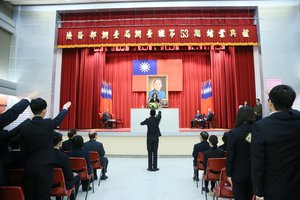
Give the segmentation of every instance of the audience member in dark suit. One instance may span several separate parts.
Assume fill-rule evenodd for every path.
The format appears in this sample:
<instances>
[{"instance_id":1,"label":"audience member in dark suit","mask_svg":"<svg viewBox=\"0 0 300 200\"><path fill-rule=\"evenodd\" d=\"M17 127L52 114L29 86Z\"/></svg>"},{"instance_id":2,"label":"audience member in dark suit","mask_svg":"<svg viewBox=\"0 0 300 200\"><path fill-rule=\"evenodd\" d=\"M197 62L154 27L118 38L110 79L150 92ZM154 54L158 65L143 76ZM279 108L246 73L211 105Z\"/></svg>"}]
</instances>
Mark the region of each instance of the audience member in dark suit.
<instances>
[{"instance_id":1,"label":"audience member in dark suit","mask_svg":"<svg viewBox=\"0 0 300 200\"><path fill-rule=\"evenodd\" d=\"M113 127L112 115L110 114L108 108L107 108L103 114L103 122L107 122L109 130L110 129L114 128Z\"/></svg>"},{"instance_id":2,"label":"audience member in dark suit","mask_svg":"<svg viewBox=\"0 0 300 200\"><path fill-rule=\"evenodd\" d=\"M27 108L30 102L30 98L33 98L36 94L33 93L29 95L30 97L26 99L24 99L20 101L12 107L3 113L0 114L0 185L4 185L6 181L5 180L5 174L8 174L4 172L11 159L9 156L8 149L8 145L9 139L15 136L16 135L11 132L6 131L8 130L3 130L5 126L9 125L11 123L16 120L21 113ZM7 105L3 105L1 106L5 106Z\"/></svg>"},{"instance_id":3,"label":"audience member in dark suit","mask_svg":"<svg viewBox=\"0 0 300 200\"><path fill-rule=\"evenodd\" d=\"M148 171L157 171L160 169L158 168L157 167L157 154L158 150L159 138L161 135L160 128L159 130L159 125L161 118L161 111L159 111L157 116L154 115L156 115L156 111L153 109L151 109L150 112L150 117L141 122L140 125L147 125L147 141L148 161Z\"/></svg>"},{"instance_id":4,"label":"audience member in dark suit","mask_svg":"<svg viewBox=\"0 0 300 200\"><path fill-rule=\"evenodd\" d=\"M214 117L214 115L211 110L211 108L208 108L208 112L204 117L203 121L202 122L202 128L205 128L205 122L208 121L212 121Z\"/></svg>"},{"instance_id":5,"label":"audience member in dark suit","mask_svg":"<svg viewBox=\"0 0 300 200\"><path fill-rule=\"evenodd\" d=\"M244 106L239 109L236 120L235 127L229 133L227 145L226 173L230 182L232 182L233 188L234 200L251 200L253 196L253 192L251 178L250 146L251 138L251 129L253 124L256 120L253 110L248 106Z\"/></svg>"},{"instance_id":6,"label":"audience member in dark suit","mask_svg":"<svg viewBox=\"0 0 300 200\"><path fill-rule=\"evenodd\" d=\"M52 183L53 170L53 166L56 162L53 150L53 132L56 127L61 123L67 113L67 111L71 104L70 102L66 103L63 107L62 111L53 119L43 119L46 113L47 104L45 100L41 98L31 100L30 107L34 115L32 120L28 119L26 120L14 129L19 133L26 154L25 159L25 166L24 170L25 174L25 194L27 200L49 200Z\"/></svg>"},{"instance_id":7,"label":"audience member in dark suit","mask_svg":"<svg viewBox=\"0 0 300 200\"><path fill-rule=\"evenodd\" d=\"M269 96L268 105L271 112L269 116L258 121L254 125L252 131L251 151L252 171L252 180L254 188L254 193L259 197L264 197L265 200L293 200L300 199L299 187L300 185L300 112L291 108L296 97L296 93L290 86L284 85L278 85L271 89Z\"/></svg>"},{"instance_id":8,"label":"audience member in dark suit","mask_svg":"<svg viewBox=\"0 0 300 200\"><path fill-rule=\"evenodd\" d=\"M69 151L68 155L70 156L68 157L76 157L85 158L87 166L88 172L88 174L92 174L93 172L93 170L90 164L89 153L88 151L83 149L83 140L82 136L78 135L77 135L72 139L73 143L73 149ZM82 190L85 191L89 190L92 188L88 185L88 181L84 180L85 181L81 181L82 185Z\"/></svg>"},{"instance_id":9,"label":"audience member in dark suit","mask_svg":"<svg viewBox=\"0 0 300 200\"><path fill-rule=\"evenodd\" d=\"M97 132L93 131L91 131L90 133L89 131L89 136L90 140L84 143L84 149L90 151L94 151L98 152L98 153L100 157L100 160L102 167L103 165L102 174L100 178L102 180L106 180L108 177L106 175L108 163L108 160L106 156L105 158L105 151L102 143L97 141ZM97 181L97 170L94 170L94 177Z\"/></svg>"},{"instance_id":10,"label":"audience member in dark suit","mask_svg":"<svg viewBox=\"0 0 300 200\"><path fill-rule=\"evenodd\" d=\"M70 162L67 154L64 153L59 150L61 148L62 142L62 134L54 131L53 143L54 147L54 153L57 161L54 167L61 168L63 172L66 186L66 189L72 189L75 185L75 193L74 193L70 196L70 200L75 200L78 192L78 190L80 183L80 179L79 175L74 176L73 171L72 173ZM55 199L59 200L62 198L58 197Z\"/></svg>"},{"instance_id":11,"label":"audience member in dark suit","mask_svg":"<svg viewBox=\"0 0 300 200\"><path fill-rule=\"evenodd\" d=\"M218 141L218 137L215 135L211 135L209 138L209 143L210 147L209 150L205 151L204 154L204 173L206 173L206 168L207 162L209 158L220 158L224 157L224 151L221 149L217 148ZM208 186L209 182L210 181L205 181L205 187L201 189L206 192L209 192ZM212 193L215 186L215 181L211 181L211 189Z\"/></svg>"},{"instance_id":12,"label":"audience member in dark suit","mask_svg":"<svg viewBox=\"0 0 300 200\"><path fill-rule=\"evenodd\" d=\"M77 133L76 129L70 129L68 132L68 137L69 139L63 142L62 145L61 150L65 152L66 152L72 149L73 143L72 144L72 139Z\"/></svg>"},{"instance_id":13,"label":"audience member in dark suit","mask_svg":"<svg viewBox=\"0 0 300 200\"><path fill-rule=\"evenodd\" d=\"M218 147L219 148L225 150L223 151L227 151L227 139L229 134L227 133L229 132L224 132L223 136L222 137L223 144Z\"/></svg>"},{"instance_id":14,"label":"audience member in dark suit","mask_svg":"<svg viewBox=\"0 0 300 200\"><path fill-rule=\"evenodd\" d=\"M209 136L208 132L204 131L203 130L200 134L200 143L195 144L193 150L192 155L194 159L193 158L194 175L193 180L195 180L199 181L199 177L198 170L195 170L195 169L197 165L197 161L198 153L200 152L204 152L210 148L209 143L208 144L207 140Z\"/></svg>"},{"instance_id":15,"label":"audience member in dark suit","mask_svg":"<svg viewBox=\"0 0 300 200\"><path fill-rule=\"evenodd\" d=\"M194 118L191 122L191 128L195 128L194 127L196 123L200 123L202 120L202 113L201 115L200 110L197 110L197 112Z\"/></svg>"}]
</instances>

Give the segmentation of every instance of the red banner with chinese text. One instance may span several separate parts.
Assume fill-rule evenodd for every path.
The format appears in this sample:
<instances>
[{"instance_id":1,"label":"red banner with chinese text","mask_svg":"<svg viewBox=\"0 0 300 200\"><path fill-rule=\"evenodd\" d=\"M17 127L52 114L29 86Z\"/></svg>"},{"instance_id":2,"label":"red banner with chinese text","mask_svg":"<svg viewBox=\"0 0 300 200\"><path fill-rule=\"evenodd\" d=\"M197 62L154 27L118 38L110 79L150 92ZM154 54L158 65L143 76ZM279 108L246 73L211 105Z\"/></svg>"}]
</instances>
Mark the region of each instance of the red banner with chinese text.
<instances>
[{"instance_id":1,"label":"red banner with chinese text","mask_svg":"<svg viewBox=\"0 0 300 200\"><path fill-rule=\"evenodd\" d=\"M103 27L105 28L98 27L70 28L59 28L58 33L58 48L72 48L95 47L139 46L167 46L171 45L178 46L216 45L233 46L257 46L257 32L256 25L218 25L220 26L212 25L187 25L181 26L175 25L173 26L148 26L118 27L120 28L112 27Z\"/></svg>"}]
</instances>

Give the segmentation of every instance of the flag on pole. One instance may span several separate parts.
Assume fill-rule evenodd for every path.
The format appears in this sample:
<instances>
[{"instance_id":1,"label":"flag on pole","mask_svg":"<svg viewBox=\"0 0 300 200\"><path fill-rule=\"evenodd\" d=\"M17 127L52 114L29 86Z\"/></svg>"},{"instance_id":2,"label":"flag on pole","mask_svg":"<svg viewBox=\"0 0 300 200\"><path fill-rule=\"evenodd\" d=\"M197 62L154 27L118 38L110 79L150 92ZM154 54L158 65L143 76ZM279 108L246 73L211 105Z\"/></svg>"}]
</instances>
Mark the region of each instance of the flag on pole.
<instances>
[{"instance_id":1,"label":"flag on pole","mask_svg":"<svg viewBox=\"0 0 300 200\"><path fill-rule=\"evenodd\" d=\"M211 80L208 80L202 83L201 92L201 112L203 113L207 113L209 107L210 109L211 107L211 111L214 112L213 101L212 84Z\"/></svg>"},{"instance_id":2,"label":"flag on pole","mask_svg":"<svg viewBox=\"0 0 300 200\"><path fill-rule=\"evenodd\" d=\"M104 112L106 109L107 108L108 108L110 113L112 113L112 88L111 84L104 81L102 81L101 88L100 105L100 112Z\"/></svg>"}]
</instances>

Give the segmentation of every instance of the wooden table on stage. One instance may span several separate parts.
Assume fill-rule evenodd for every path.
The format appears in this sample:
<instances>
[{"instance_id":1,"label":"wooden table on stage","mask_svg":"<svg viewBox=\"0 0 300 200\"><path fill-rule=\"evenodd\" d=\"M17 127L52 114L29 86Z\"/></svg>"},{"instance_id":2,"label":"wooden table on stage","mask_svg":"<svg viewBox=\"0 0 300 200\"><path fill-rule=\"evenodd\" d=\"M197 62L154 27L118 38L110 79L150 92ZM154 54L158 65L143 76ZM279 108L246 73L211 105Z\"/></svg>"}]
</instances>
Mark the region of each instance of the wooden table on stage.
<instances>
[{"instance_id":1,"label":"wooden table on stage","mask_svg":"<svg viewBox=\"0 0 300 200\"><path fill-rule=\"evenodd\" d=\"M166 132L175 133L179 132L179 109L177 108L162 108L161 110L162 114L162 118L159 126L162 133ZM146 133L147 131L147 127L146 125L142 126L139 124L147 118L150 117L150 109L144 108L132 108L131 111L131 132L139 132Z\"/></svg>"}]
</instances>

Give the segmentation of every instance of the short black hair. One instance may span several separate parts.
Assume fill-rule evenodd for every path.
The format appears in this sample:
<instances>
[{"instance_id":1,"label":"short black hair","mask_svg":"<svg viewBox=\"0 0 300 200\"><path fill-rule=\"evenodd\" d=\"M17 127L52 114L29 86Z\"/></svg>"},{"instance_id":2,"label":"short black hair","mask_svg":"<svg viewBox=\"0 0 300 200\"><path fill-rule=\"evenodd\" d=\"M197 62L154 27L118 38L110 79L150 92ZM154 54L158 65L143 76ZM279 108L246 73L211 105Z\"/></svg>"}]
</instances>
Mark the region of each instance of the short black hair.
<instances>
[{"instance_id":1,"label":"short black hair","mask_svg":"<svg viewBox=\"0 0 300 200\"><path fill-rule=\"evenodd\" d=\"M41 114L42 111L47 108L47 103L44 99L40 98L35 98L37 99L32 99L30 105L31 111L32 109L33 114Z\"/></svg>"},{"instance_id":2,"label":"short black hair","mask_svg":"<svg viewBox=\"0 0 300 200\"><path fill-rule=\"evenodd\" d=\"M227 141L227 140L229 133L228 132L224 132L223 137L222 135L222 140L225 144Z\"/></svg>"},{"instance_id":3,"label":"short black hair","mask_svg":"<svg viewBox=\"0 0 300 200\"><path fill-rule=\"evenodd\" d=\"M291 108L293 104L296 97L296 94L292 87L291 87L287 85L279 85L272 88L269 94L269 98L273 104L275 109L278 111L279 110L287 110Z\"/></svg>"},{"instance_id":4,"label":"short black hair","mask_svg":"<svg viewBox=\"0 0 300 200\"><path fill-rule=\"evenodd\" d=\"M151 109L150 112L150 116L155 116L156 114L156 110L155 109Z\"/></svg>"},{"instance_id":5,"label":"short black hair","mask_svg":"<svg viewBox=\"0 0 300 200\"><path fill-rule=\"evenodd\" d=\"M93 131L92 132L88 132L90 133L88 134L90 139L94 139L96 137L97 133L98 132Z\"/></svg>"},{"instance_id":6,"label":"short black hair","mask_svg":"<svg viewBox=\"0 0 300 200\"><path fill-rule=\"evenodd\" d=\"M77 130L75 129L70 129L68 132L68 138L70 138L70 139L74 137L77 133Z\"/></svg>"},{"instance_id":7,"label":"short black hair","mask_svg":"<svg viewBox=\"0 0 300 200\"><path fill-rule=\"evenodd\" d=\"M83 145L83 137L79 135L75 135L77 136L74 136L72 140L74 150L75 149L82 149Z\"/></svg>"},{"instance_id":8,"label":"short black hair","mask_svg":"<svg viewBox=\"0 0 300 200\"><path fill-rule=\"evenodd\" d=\"M155 94L157 99L158 96L157 93L153 93L152 96L153 99L154 97Z\"/></svg>"},{"instance_id":9,"label":"short black hair","mask_svg":"<svg viewBox=\"0 0 300 200\"><path fill-rule=\"evenodd\" d=\"M201 138L205 141L207 141L207 140L209 136L208 132L206 131L202 131L200 134Z\"/></svg>"},{"instance_id":10,"label":"short black hair","mask_svg":"<svg viewBox=\"0 0 300 200\"><path fill-rule=\"evenodd\" d=\"M255 99L260 102L260 99L259 98Z\"/></svg>"},{"instance_id":11,"label":"short black hair","mask_svg":"<svg viewBox=\"0 0 300 200\"><path fill-rule=\"evenodd\" d=\"M251 107L247 106L244 106L242 107L238 110L237 117L235 124L235 127L239 127L244 124L250 123L251 124L255 122L256 120L254 112Z\"/></svg>"},{"instance_id":12,"label":"short black hair","mask_svg":"<svg viewBox=\"0 0 300 200\"><path fill-rule=\"evenodd\" d=\"M212 135L209 137L209 141L215 148L217 146L218 142L218 137L216 135Z\"/></svg>"},{"instance_id":13,"label":"short black hair","mask_svg":"<svg viewBox=\"0 0 300 200\"><path fill-rule=\"evenodd\" d=\"M63 135L60 133L56 131L53 131L53 136L54 134L53 139L53 145L55 146L59 144L60 141L61 143Z\"/></svg>"}]
</instances>

